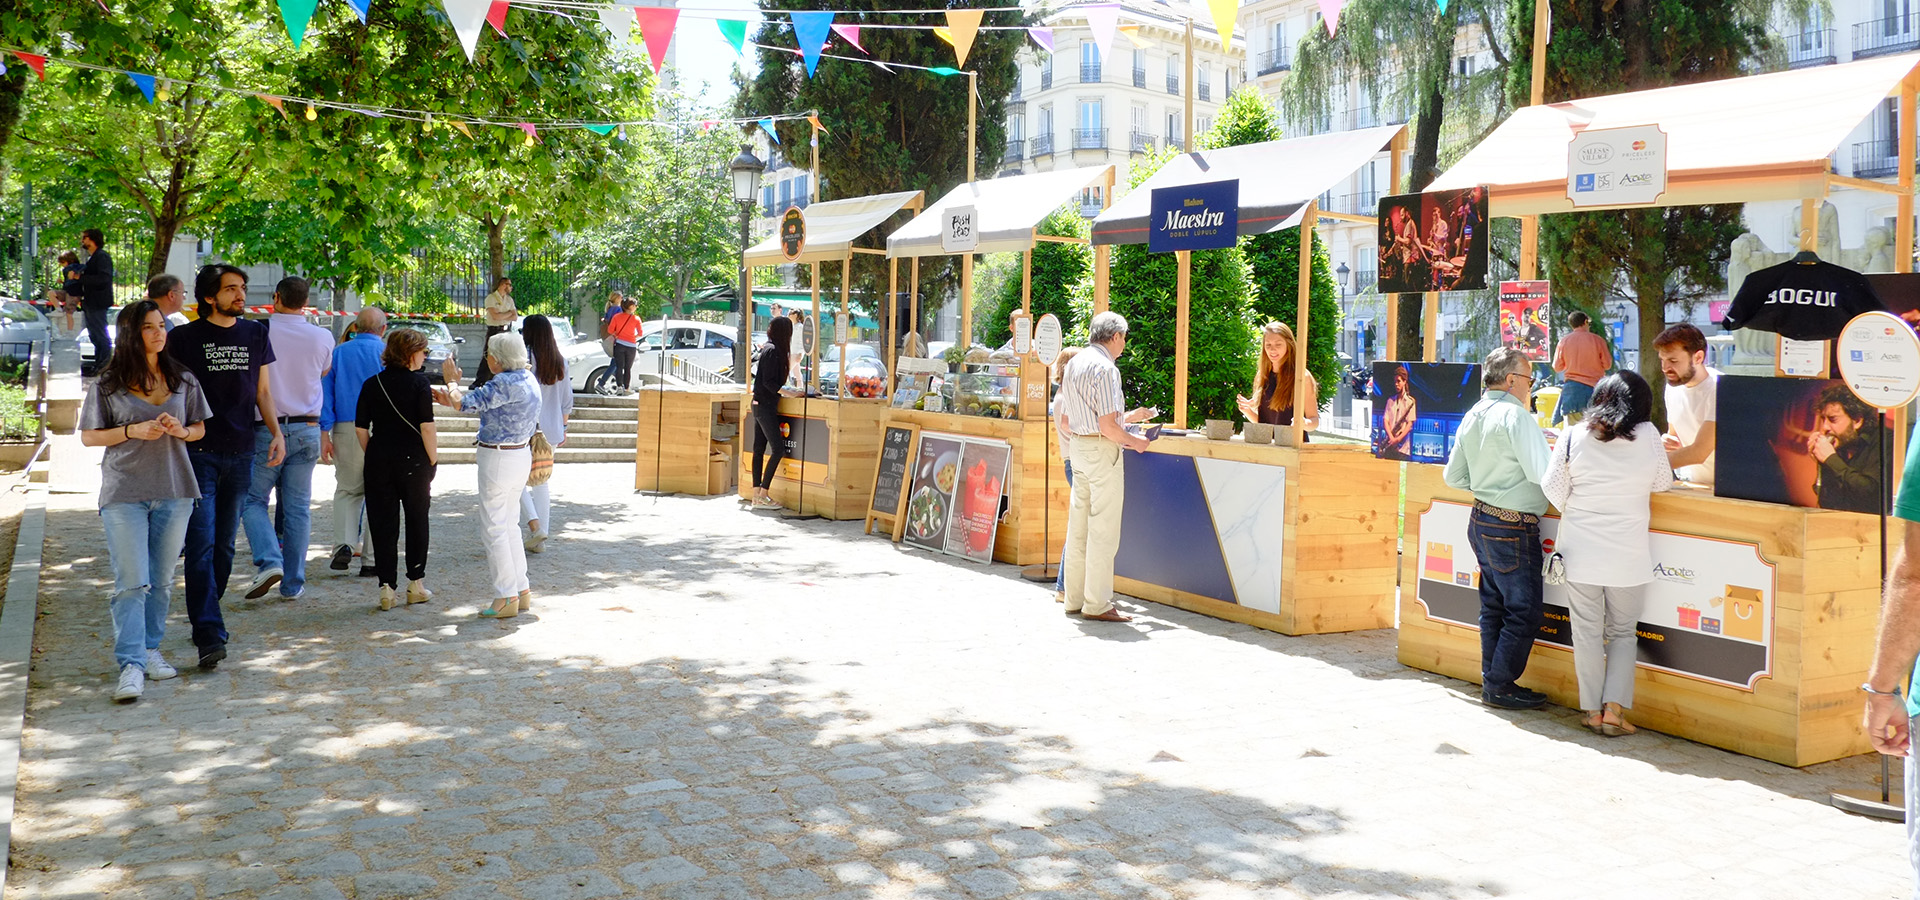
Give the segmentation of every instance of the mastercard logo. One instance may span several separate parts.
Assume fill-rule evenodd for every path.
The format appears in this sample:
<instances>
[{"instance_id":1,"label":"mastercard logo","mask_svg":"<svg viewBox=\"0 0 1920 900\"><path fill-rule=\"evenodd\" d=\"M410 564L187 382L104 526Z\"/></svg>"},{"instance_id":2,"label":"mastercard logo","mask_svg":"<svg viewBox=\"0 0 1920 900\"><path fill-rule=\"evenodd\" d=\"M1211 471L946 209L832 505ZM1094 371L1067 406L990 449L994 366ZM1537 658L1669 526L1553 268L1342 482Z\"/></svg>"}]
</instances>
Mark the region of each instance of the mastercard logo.
<instances>
[{"instance_id":1,"label":"mastercard logo","mask_svg":"<svg viewBox=\"0 0 1920 900\"><path fill-rule=\"evenodd\" d=\"M1645 140L1634 141L1632 145L1632 150L1643 150L1647 147Z\"/></svg>"},{"instance_id":2,"label":"mastercard logo","mask_svg":"<svg viewBox=\"0 0 1920 900\"><path fill-rule=\"evenodd\" d=\"M780 425L779 429L781 437L786 438L791 438L791 424L783 422Z\"/></svg>"}]
</instances>

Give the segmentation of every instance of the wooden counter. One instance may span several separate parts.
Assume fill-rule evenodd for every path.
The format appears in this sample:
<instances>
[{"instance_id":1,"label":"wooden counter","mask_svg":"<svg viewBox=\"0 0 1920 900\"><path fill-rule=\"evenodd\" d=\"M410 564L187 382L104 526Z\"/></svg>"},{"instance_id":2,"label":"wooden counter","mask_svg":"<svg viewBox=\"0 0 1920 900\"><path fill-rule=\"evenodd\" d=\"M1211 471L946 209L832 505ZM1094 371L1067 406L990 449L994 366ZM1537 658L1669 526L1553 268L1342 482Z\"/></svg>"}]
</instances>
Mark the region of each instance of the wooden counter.
<instances>
[{"instance_id":1,"label":"wooden counter","mask_svg":"<svg viewBox=\"0 0 1920 900\"><path fill-rule=\"evenodd\" d=\"M1012 420L905 409L890 409L889 421L918 425L923 432L940 432L1006 441L1012 448L1006 485L1007 510L995 533L994 560L1021 566L1057 562L1065 537L1067 512L1070 495L1061 459L1054 442L1049 419Z\"/></svg>"},{"instance_id":2,"label":"wooden counter","mask_svg":"<svg viewBox=\"0 0 1920 900\"><path fill-rule=\"evenodd\" d=\"M731 492L733 461L739 458L742 445L742 422L748 410L746 395L735 389L674 388L663 390L658 385L638 389L635 490L658 490L702 496Z\"/></svg>"},{"instance_id":3,"label":"wooden counter","mask_svg":"<svg viewBox=\"0 0 1920 900\"><path fill-rule=\"evenodd\" d=\"M1879 523L1873 516L1717 498L1697 488L1652 495L1656 574L1643 615L1632 723L1650 729L1793 766L1803 766L1870 751L1860 725L1863 704L1860 691L1873 648L1879 608ZM1449 622L1477 617L1474 556L1456 525L1470 496L1444 486L1439 466L1408 465L1398 659L1409 666L1478 683L1481 642L1477 627ZM1578 707L1578 692L1565 630L1563 588L1547 587L1547 614L1522 685L1545 692L1559 705ZM1423 517L1437 510L1430 533L1422 535ZM1693 592L1702 600L1674 600ZM1440 581L1451 570L1454 584Z\"/></svg>"},{"instance_id":4,"label":"wooden counter","mask_svg":"<svg viewBox=\"0 0 1920 900\"><path fill-rule=\"evenodd\" d=\"M785 507L837 520L862 519L872 490L881 431L889 409L884 401L783 397L779 411L791 433L792 449L775 476L770 493ZM751 462L754 430L750 413L743 425L738 481L739 496L752 497ZM747 393L739 393L743 410L750 410Z\"/></svg>"},{"instance_id":5,"label":"wooden counter","mask_svg":"<svg viewBox=\"0 0 1920 900\"><path fill-rule=\"evenodd\" d=\"M1392 627L1400 464L1374 458L1363 445L1310 444L1304 449L1169 436L1154 442L1146 454L1127 453L1127 493L1121 552L1116 562L1116 590L1137 597L1288 634L1329 633Z\"/></svg>"}]
</instances>

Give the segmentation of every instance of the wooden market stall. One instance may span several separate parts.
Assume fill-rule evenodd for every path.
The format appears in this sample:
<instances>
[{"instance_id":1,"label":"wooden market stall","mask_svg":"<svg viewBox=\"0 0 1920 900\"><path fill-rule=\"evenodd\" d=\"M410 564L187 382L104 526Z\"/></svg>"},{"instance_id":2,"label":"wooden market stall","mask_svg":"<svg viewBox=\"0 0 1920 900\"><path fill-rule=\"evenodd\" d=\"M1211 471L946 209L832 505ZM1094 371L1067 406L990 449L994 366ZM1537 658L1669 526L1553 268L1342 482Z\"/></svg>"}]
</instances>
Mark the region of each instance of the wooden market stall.
<instances>
[{"instance_id":1,"label":"wooden market stall","mask_svg":"<svg viewBox=\"0 0 1920 900\"><path fill-rule=\"evenodd\" d=\"M1282 430L1278 445L1247 444L1242 436L1215 442L1193 436L1160 438L1143 454L1128 454L1126 502L1116 573L1118 589L1131 595L1289 634L1327 633L1392 626L1399 465L1374 458L1363 445L1306 442L1304 416L1296 416L1291 431ZM1149 242L1153 191L1238 180L1238 235L1256 235L1304 226L1298 293L1297 335L1309 335L1312 228L1324 217L1314 200L1385 151L1397 158L1405 142L1404 126L1390 126L1182 154L1094 221L1095 246ZM1185 425L1189 311L1187 302L1189 250L1179 253L1174 400L1175 425ZM1295 355L1296 410L1316 407L1303 374L1308 356L1303 342Z\"/></svg>"},{"instance_id":2,"label":"wooden market stall","mask_svg":"<svg viewBox=\"0 0 1920 900\"><path fill-rule=\"evenodd\" d=\"M1879 525L1875 516L1715 498L1705 489L1683 489L1652 501L1656 570L1642 622L1634 722L1656 730L1798 767L1867 751L1858 686L1865 680L1880 603ZM1907 55L1522 108L1430 187L1432 191L1488 185L1490 214L1531 220L1542 213L1569 212L1568 144L1583 130L1652 124L1667 134L1666 191L1651 206L1800 199L1805 232L1817 233L1819 201L1837 187L1890 194L1895 208L1895 271L1911 272L1914 240L1915 100L1920 55ZM1406 665L1472 681L1480 678L1475 564L1464 539L1464 494L1445 488L1437 466L1408 464L1398 659ZM1887 97L1897 98L1900 111L1898 181L1888 184L1834 175L1830 158ZM1564 705L1578 705L1570 651L1564 649L1564 610L1554 607L1550 604L1524 682ZM1521 279L1533 277L1533 247L1523 243ZM1696 586L1703 602L1670 599L1680 586ZM1898 416L1892 440L1897 453L1905 447L1903 416ZM1740 477L1722 468L1719 480Z\"/></svg>"}]
</instances>

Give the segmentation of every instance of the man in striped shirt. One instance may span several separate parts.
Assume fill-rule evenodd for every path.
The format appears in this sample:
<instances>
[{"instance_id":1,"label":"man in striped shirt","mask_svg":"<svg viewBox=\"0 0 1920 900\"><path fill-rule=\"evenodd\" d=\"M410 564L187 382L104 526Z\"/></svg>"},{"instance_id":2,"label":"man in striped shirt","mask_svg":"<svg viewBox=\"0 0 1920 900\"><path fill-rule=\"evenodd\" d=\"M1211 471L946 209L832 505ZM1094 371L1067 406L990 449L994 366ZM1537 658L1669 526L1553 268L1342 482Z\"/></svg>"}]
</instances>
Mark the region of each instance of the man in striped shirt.
<instances>
[{"instance_id":1,"label":"man in striped shirt","mask_svg":"<svg viewBox=\"0 0 1920 900\"><path fill-rule=\"evenodd\" d=\"M1114 560L1119 545L1124 499L1123 450L1146 451L1148 440L1125 429L1123 422L1139 421L1151 414L1148 410L1126 411L1116 361L1123 352L1128 325L1124 317L1109 311L1095 316L1091 322L1089 348L1075 356L1063 372L1059 397L1060 419L1071 440L1071 461L1074 477L1064 564L1067 614L1097 621L1123 622L1132 620L1112 607Z\"/></svg>"}]
</instances>

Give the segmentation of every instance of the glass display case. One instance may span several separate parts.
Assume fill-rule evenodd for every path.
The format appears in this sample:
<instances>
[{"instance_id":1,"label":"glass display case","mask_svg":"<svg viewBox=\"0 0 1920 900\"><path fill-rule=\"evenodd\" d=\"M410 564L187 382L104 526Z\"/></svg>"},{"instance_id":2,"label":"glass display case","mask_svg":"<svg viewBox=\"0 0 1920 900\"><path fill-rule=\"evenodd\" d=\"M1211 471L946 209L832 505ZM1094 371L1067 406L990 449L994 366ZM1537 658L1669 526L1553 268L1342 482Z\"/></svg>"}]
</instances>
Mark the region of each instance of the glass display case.
<instances>
[{"instance_id":1,"label":"glass display case","mask_svg":"<svg viewBox=\"0 0 1920 900\"><path fill-rule=\"evenodd\" d=\"M1006 419L1020 418L1019 408L1021 376L1018 362L963 363L962 373L953 379L954 391L950 410L959 414Z\"/></svg>"}]
</instances>

